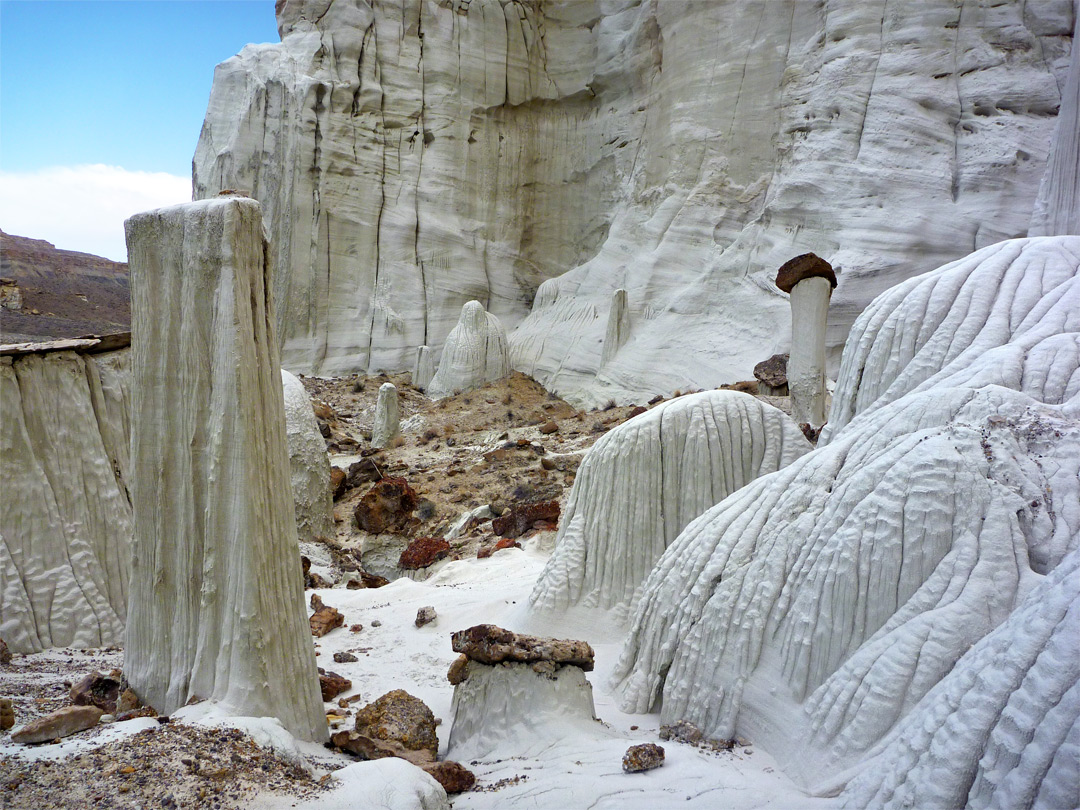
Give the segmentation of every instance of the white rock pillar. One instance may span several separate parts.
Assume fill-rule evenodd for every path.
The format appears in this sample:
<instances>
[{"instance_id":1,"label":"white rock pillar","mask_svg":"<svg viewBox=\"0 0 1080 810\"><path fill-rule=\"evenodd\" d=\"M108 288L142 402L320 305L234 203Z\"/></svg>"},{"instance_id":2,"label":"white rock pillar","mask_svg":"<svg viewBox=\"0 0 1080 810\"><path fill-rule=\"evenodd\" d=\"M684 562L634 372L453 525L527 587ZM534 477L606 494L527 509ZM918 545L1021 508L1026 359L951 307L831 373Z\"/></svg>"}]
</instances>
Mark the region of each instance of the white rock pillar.
<instances>
[{"instance_id":1,"label":"white rock pillar","mask_svg":"<svg viewBox=\"0 0 1080 810\"><path fill-rule=\"evenodd\" d=\"M132 493L134 537L125 649L125 674L141 700L168 714L196 696L214 700L233 715L274 716L296 737L320 742L328 738L313 648L305 610L286 447L284 406L267 262L268 249L258 202L247 198L225 197L141 213L126 221L132 296Z\"/></svg>"},{"instance_id":2,"label":"white rock pillar","mask_svg":"<svg viewBox=\"0 0 1080 810\"><path fill-rule=\"evenodd\" d=\"M378 394L375 410L371 441L371 446L376 449L381 449L387 446L393 438L399 434L400 430L399 402L397 388L391 383L387 382L381 385Z\"/></svg>"},{"instance_id":3,"label":"white rock pillar","mask_svg":"<svg viewBox=\"0 0 1080 810\"><path fill-rule=\"evenodd\" d=\"M333 537L335 533L331 487L331 467L325 441L320 432L309 395L300 380L282 368L281 373L284 400L286 436L291 469L292 492L298 539L302 542L309 542L321 537Z\"/></svg>"},{"instance_id":4,"label":"white rock pillar","mask_svg":"<svg viewBox=\"0 0 1080 810\"><path fill-rule=\"evenodd\" d=\"M483 305L476 301L469 301L463 307L458 322L447 337L438 369L426 391L433 399L448 396L459 390L469 390L509 375L512 371L505 329L497 317L485 311Z\"/></svg>"},{"instance_id":5,"label":"white rock pillar","mask_svg":"<svg viewBox=\"0 0 1080 810\"><path fill-rule=\"evenodd\" d=\"M625 289L616 289L612 294L602 352L601 366L607 364L615 355L629 337L630 327L627 293Z\"/></svg>"},{"instance_id":6,"label":"white rock pillar","mask_svg":"<svg viewBox=\"0 0 1080 810\"><path fill-rule=\"evenodd\" d=\"M427 389L435 373L434 361L430 347L426 345L418 346L412 376L412 382L413 386L421 390Z\"/></svg>"},{"instance_id":7,"label":"white rock pillar","mask_svg":"<svg viewBox=\"0 0 1080 810\"><path fill-rule=\"evenodd\" d=\"M785 263L778 271L776 283L779 288L790 295L791 315L791 350L787 368L787 374L793 420L819 429L826 421L825 362L825 337L831 293L837 283L834 271L829 263L812 253L799 256Z\"/></svg>"}]
</instances>

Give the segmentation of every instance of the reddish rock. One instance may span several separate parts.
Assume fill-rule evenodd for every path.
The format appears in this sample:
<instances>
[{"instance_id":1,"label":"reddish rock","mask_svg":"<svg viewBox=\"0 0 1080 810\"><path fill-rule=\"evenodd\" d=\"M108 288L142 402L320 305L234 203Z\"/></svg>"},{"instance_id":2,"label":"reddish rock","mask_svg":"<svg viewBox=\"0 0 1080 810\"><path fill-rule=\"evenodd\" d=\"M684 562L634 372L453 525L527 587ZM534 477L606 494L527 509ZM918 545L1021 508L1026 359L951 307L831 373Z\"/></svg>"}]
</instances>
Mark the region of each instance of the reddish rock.
<instances>
[{"instance_id":1,"label":"reddish rock","mask_svg":"<svg viewBox=\"0 0 1080 810\"><path fill-rule=\"evenodd\" d=\"M637 405L639 406L634 406L628 414L627 419L632 418L646 412L648 410L643 406Z\"/></svg>"},{"instance_id":2,"label":"reddish rock","mask_svg":"<svg viewBox=\"0 0 1080 810\"><path fill-rule=\"evenodd\" d=\"M476 781L475 775L458 762L446 760L423 766L423 770L429 774L442 785L447 794L467 792L472 789Z\"/></svg>"},{"instance_id":3,"label":"reddish rock","mask_svg":"<svg viewBox=\"0 0 1080 810\"><path fill-rule=\"evenodd\" d=\"M662 747L653 743L645 743L629 747L622 760L622 767L625 772L630 773L641 772L657 768L664 765L665 753Z\"/></svg>"},{"instance_id":4,"label":"reddish rock","mask_svg":"<svg viewBox=\"0 0 1080 810\"><path fill-rule=\"evenodd\" d=\"M775 281L777 288L789 294L795 285L806 278L817 277L826 278L830 283L832 288L836 288L837 282L834 270L830 264L813 253L807 253L798 256L788 261L779 268Z\"/></svg>"},{"instance_id":5,"label":"reddish rock","mask_svg":"<svg viewBox=\"0 0 1080 810\"><path fill-rule=\"evenodd\" d=\"M313 636L318 637L324 636L332 630L344 624L344 617L337 609L324 605L321 599L316 593L311 596L311 606L314 611L313 615L309 618L309 625Z\"/></svg>"},{"instance_id":6,"label":"reddish rock","mask_svg":"<svg viewBox=\"0 0 1080 810\"><path fill-rule=\"evenodd\" d=\"M108 714L115 714L117 710L117 701L120 695L121 682L119 670L109 676L96 671L85 676L72 686L69 692L69 697L73 704L79 706L95 706Z\"/></svg>"},{"instance_id":7,"label":"reddish rock","mask_svg":"<svg viewBox=\"0 0 1080 810\"><path fill-rule=\"evenodd\" d=\"M68 706L43 717L38 718L12 733L11 738L13 742L24 744L39 743L69 736L89 728L97 724L103 712L97 706Z\"/></svg>"},{"instance_id":8,"label":"reddish rock","mask_svg":"<svg viewBox=\"0 0 1080 810\"><path fill-rule=\"evenodd\" d=\"M416 494L404 478L382 478L361 499L355 510L355 518L360 529L373 534L402 529L407 522L418 504Z\"/></svg>"},{"instance_id":9,"label":"reddish rock","mask_svg":"<svg viewBox=\"0 0 1080 810\"><path fill-rule=\"evenodd\" d=\"M583 641L546 638L517 634L490 624L482 624L452 634L452 649L463 654L469 659L486 664L496 664L504 661L526 663L550 662L560 665L575 665L588 672L593 669L594 653L590 645Z\"/></svg>"},{"instance_id":10,"label":"reddish rock","mask_svg":"<svg viewBox=\"0 0 1080 810\"><path fill-rule=\"evenodd\" d=\"M545 524L545 528L553 522L557 525L560 514L560 508L558 502L554 500L538 503L516 505L510 508L509 513L492 521L492 529L495 534L503 537L514 538L518 537L538 522Z\"/></svg>"},{"instance_id":11,"label":"reddish rock","mask_svg":"<svg viewBox=\"0 0 1080 810\"><path fill-rule=\"evenodd\" d=\"M509 548L513 548L522 549L521 545L515 540L511 538L502 538L493 545L480 548L477 553L477 558L481 559L489 557L497 551Z\"/></svg>"},{"instance_id":12,"label":"reddish rock","mask_svg":"<svg viewBox=\"0 0 1080 810\"><path fill-rule=\"evenodd\" d=\"M330 486L332 497L334 501L338 500L347 490L346 482L347 478L345 471L338 467L332 465L331 469Z\"/></svg>"},{"instance_id":13,"label":"reddish rock","mask_svg":"<svg viewBox=\"0 0 1080 810\"><path fill-rule=\"evenodd\" d=\"M559 430L558 424L554 420L550 420L538 428L539 432L546 435L554 433Z\"/></svg>"},{"instance_id":14,"label":"reddish rock","mask_svg":"<svg viewBox=\"0 0 1080 810\"><path fill-rule=\"evenodd\" d=\"M415 570L429 566L435 562L448 556L450 552L450 545L445 539L436 537L424 537L413 541L400 555L398 564L400 568L408 570Z\"/></svg>"},{"instance_id":15,"label":"reddish rock","mask_svg":"<svg viewBox=\"0 0 1080 810\"><path fill-rule=\"evenodd\" d=\"M319 667L319 678L323 702L327 702L332 700L338 695L352 688L351 681L336 673L326 671Z\"/></svg>"}]
</instances>

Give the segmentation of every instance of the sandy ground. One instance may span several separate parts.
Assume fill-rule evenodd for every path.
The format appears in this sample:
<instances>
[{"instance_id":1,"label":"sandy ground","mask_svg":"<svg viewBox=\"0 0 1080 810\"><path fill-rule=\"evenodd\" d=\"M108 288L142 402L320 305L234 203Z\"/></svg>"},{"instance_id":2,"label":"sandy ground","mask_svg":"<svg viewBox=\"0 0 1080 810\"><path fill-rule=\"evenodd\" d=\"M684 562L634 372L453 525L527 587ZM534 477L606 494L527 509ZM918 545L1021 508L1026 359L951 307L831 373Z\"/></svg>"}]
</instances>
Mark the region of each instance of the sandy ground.
<instances>
[{"instance_id":1,"label":"sandy ground","mask_svg":"<svg viewBox=\"0 0 1080 810\"><path fill-rule=\"evenodd\" d=\"M489 518L477 520L453 543L450 557L381 588L353 590L343 587L356 563L379 565L394 578L396 557L414 536L443 536L467 511L491 504L498 510L539 500L565 500L582 454L605 432L631 416L631 406L581 413L521 375L437 402L428 400L401 377L303 379L330 434L331 461L342 468L369 457L385 475L403 476L431 506L425 519L415 518L399 534L372 536L358 530L352 511L371 483L350 488L336 503L337 535L313 554L313 569L338 586L313 591L345 615L345 626L313 641L319 665L352 680L347 708L327 702L331 731L351 727L357 708L394 689L403 688L425 701L439 718L440 756L447 755L453 688L444 676L453 658L450 633L486 621L517 631L590 641L596 651L597 669L589 674L599 721L567 726L553 734L542 724L527 724L498 752L464 762L479 778L475 790L451 798L454 808L706 808L811 807L820 804L801 793L752 742L719 753L665 741L665 767L647 773L624 775L620 758L630 744L659 741L657 715L623 715L607 683L626 631L613 616L598 613L536 614L527 609L528 595L553 546L555 531L529 531L516 547L477 560L477 550L494 542ZM99 726L58 743L19 747L0 731L0 808L255 808L410 807L407 794L391 801L395 778L388 768L369 762L338 771L354 761L342 753L292 741L274 721L221 718L210 704L181 709L164 724L150 717ZM105 672L123 665L121 650L60 650L19 657L0 669L0 695L14 698L17 725L67 704L70 684L94 669ZM379 384L392 380L400 390L403 434L396 446L374 453L366 446ZM434 606L438 619L418 629L413 620L420 606ZM334 653L352 653L356 662L334 663ZM333 776L361 769L347 783ZM357 794L381 784L379 796Z\"/></svg>"}]
</instances>

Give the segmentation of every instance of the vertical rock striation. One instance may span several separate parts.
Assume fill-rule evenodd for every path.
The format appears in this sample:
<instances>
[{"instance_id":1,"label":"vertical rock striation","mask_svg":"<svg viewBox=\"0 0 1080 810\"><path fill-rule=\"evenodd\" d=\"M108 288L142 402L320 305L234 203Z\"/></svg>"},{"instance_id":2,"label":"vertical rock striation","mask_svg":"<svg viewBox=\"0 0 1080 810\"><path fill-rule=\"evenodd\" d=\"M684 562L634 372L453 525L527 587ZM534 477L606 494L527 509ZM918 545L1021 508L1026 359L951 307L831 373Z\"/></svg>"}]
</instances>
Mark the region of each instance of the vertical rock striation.
<instances>
[{"instance_id":1,"label":"vertical rock striation","mask_svg":"<svg viewBox=\"0 0 1080 810\"><path fill-rule=\"evenodd\" d=\"M387 382L380 386L376 403L371 438L371 446L376 449L385 448L400 432L400 419L399 404L397 388L391 383Z\"/></svg>"},{"instance_id":2,"label":"vertical rock striation","mask_svg":"<svg viewBox=\"0 0 1080 810\"><path fill-rule=\"evenodd\" d=\"M134 539L124 673L141 699L168 714L195 696L216 700L234 714L278 717L289 732L302 739L323 740L327 735L303 597L301 571L290 488L282 389L270 291L268 257L258 202L234 197L182 205L136 215L126 223L133 292L132 435Z\"/></svg>"},{"instance_id":3,"label":"vertical rock striation","mask_svg":"<svg viewBox=\"0 0 1080 810\"><path fill-rule=\"evenodd\" d=\"M419 344L439 351L463 302L477 298L511 329L514 366L581 404L748 379L753 360L784 350L789 341L785 302L769 285L769 272L791 256L814 249L845 271L834 296L829 345L834 357L856 315L875 295L901 280L1008 237L1026 234L1047 161L1069 64L1075 14L1072 0L987 5L929 0L916 8L881 0L750 0L621 2L506 0L289 0L278 7L281 44L252 46L218 67L194 166L196 196L241 187L262 201L276 242L276 291L286 367L323 373L408 368ZM634 334L617 356L602 364L608 302L617 288L635 302ZM1057 141L1070 144L1076 130L1061 126Z\"/></svg>"},{"instance_id":4,"label":"vertical rock striation","mask_svg":"<svg viewBox=\"0 0 1080 810\"><path fill-rule=\"evenodd\" d=\"M310 397L303 385L296 377L285 370L281 370L287 444L291 469L291 480L298 541L305 542L321 537L333 537L335 533L330 477L330 464L326 446L313 411Z\"/></svg>"},{"instance_id":5,"label":"vertical rock striation","mask_svg":"<svg viewBox=\"0 0 1080 810\"><path fill-rule=\"evenodd\" d=\"M129 473L127 434L127 385L129 354L127 349L98 354L63 351L0 357L0 474L4 490L0 502L0 635L15 652L30 653L54 646L96 647L120 643L127 609L132 510L125 482Z\"/></svg>"},{"instance_id":6,"label":"vertical rock striation","mask_svg":"<svg viewBox=\"0 0 1080 810\"><path fill-rule=\"evenodd\" d=\"M713 391L676 398L634 418L606 434L587 453L578 472L557 534L555 550L532 592L531 603L538 609L562 609L580 604L587 607L616 608L623 614L633 605L637 590L664 551L693 519L757 477L778 470L813 449L797 425L781 411L746 394L730 391Z\"/></svg>"}]
</instances>

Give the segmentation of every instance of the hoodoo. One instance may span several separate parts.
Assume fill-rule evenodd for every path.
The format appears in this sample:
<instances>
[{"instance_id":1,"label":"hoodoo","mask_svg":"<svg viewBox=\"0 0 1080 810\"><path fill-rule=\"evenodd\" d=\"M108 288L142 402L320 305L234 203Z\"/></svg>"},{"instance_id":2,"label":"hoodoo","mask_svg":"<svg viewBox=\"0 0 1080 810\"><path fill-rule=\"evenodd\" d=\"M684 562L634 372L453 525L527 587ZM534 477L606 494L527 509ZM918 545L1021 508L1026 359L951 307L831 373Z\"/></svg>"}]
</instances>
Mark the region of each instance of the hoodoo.
<instances>
[{"instance_id":1,"label":"hoodoo","mask_svg":"<svg viewBox=\"0 0 1080 810\"><path fill-rule=\"evenodd\" d=\"M125 223L132 278L132 492L134 535L125 650L125 675L142 701L168 714L195 697L217 700L229 713L277 717L291 734L310 741L327 739L314 655L303 602L301 569L290 487L283 398L272 306L267 285L267 249L258 202L229 197L141 213Z\"/></svg>"}]
</instances>

